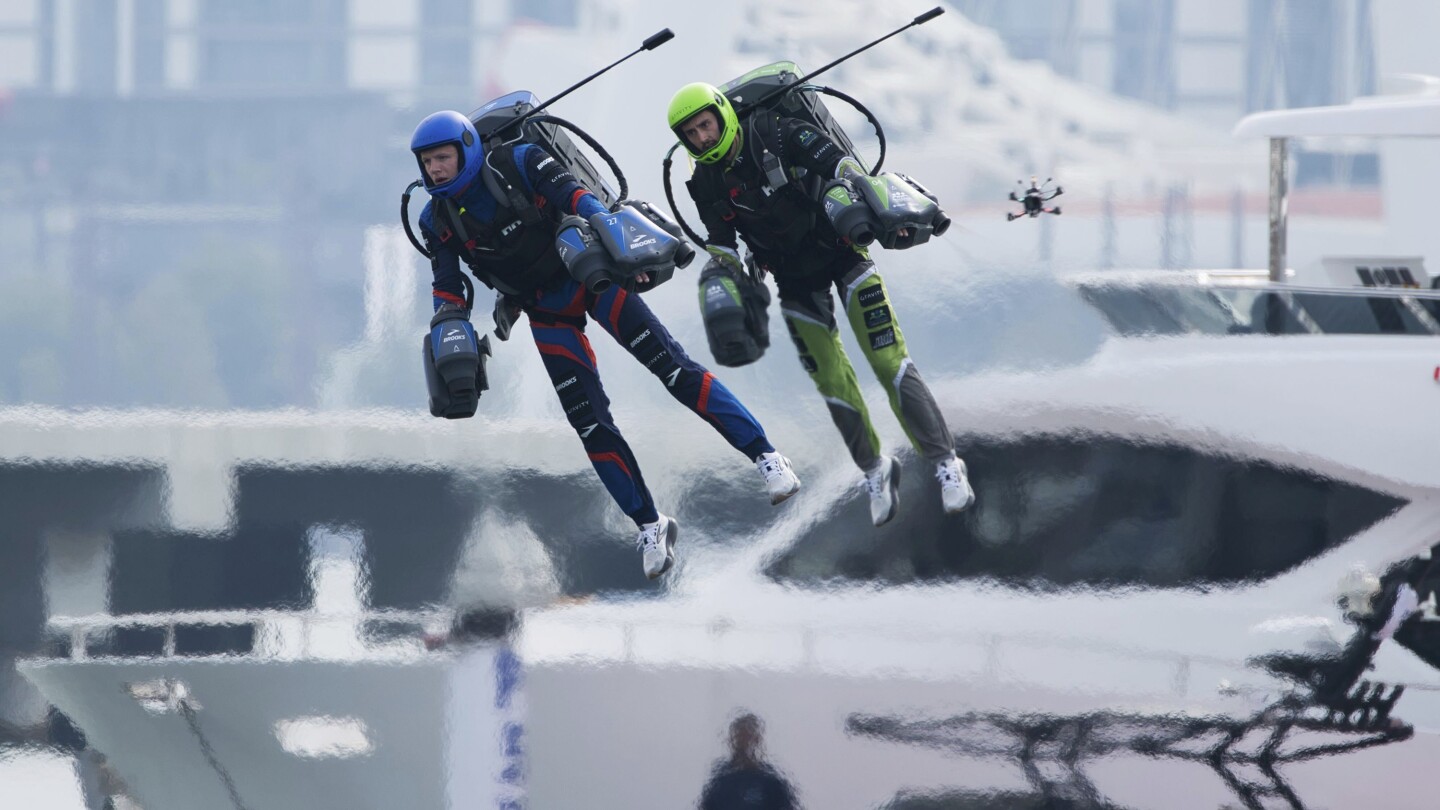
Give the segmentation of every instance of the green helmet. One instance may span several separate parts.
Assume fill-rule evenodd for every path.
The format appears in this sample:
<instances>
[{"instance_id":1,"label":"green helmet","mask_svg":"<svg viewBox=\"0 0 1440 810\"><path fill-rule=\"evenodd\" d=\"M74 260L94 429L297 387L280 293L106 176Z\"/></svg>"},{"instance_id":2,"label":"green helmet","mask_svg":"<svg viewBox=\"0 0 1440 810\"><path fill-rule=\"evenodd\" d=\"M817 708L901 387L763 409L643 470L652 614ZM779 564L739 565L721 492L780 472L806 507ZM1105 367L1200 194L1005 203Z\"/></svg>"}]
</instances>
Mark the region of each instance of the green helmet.
<instances>
[{"instance_id":1,"label":"green helmet","mask_svg":"<svg viewBox=\"0 0 1440 810\"><path fill-rule=\"evenodd\" d=\"M739 135L739 120L734 108L721 90L707 83L695 82L680 88L672 98L668 112L669 125L679 138L682 144L696 161L707 164L717 163L729 152ZM681 131L681 125L696 115L707 110L712 110L716 113L721 131L719 140L714 146L703 152L697 152Z\"/></svg>"}]
</instances>

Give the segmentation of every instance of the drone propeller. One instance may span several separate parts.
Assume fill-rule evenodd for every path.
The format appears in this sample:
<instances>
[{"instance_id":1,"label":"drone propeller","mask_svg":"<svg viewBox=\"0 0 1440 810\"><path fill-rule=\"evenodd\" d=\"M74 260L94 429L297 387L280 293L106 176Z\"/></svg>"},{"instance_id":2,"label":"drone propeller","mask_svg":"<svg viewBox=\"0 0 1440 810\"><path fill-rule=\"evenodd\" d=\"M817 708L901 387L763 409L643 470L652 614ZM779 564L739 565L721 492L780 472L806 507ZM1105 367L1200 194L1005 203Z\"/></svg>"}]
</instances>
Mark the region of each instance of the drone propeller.
<instances>
[{"instance_id":1,"label":"drone propeller","mask_svg":"<svg viewBox=\"0 0 1440 810\"><path fill-rule=\"evenodd\" d=\"M1053 190L1046 190L1053 181L1053 177L1047 177L1043 183L1038 182L1038 175L1031 175L1029 188L1025 189L1023 198L1015 191L1009 192L1009 201L1022 203L1023 210L1019 213L1007 212L1007 222L1025 217L1036 218L1042 213L1058 215L1062 212L1058 206L1051 208L1044 207L1045 203L1063 194L1063 187L1055 186ZM1024 186L1024 179L1016 180L1017 185Z\"/></svg>"}]
</instances>

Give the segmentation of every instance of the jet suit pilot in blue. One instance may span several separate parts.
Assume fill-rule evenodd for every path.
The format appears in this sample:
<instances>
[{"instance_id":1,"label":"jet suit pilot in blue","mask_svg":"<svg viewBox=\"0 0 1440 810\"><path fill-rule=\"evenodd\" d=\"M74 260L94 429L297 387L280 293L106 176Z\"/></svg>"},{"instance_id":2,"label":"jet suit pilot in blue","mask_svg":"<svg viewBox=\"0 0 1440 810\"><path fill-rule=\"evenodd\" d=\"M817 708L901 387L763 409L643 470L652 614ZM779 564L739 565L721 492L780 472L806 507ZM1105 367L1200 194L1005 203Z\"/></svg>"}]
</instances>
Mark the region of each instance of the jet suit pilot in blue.
<instances>
[{"instance_id":1,"label":"jet suit pilot in blue","mask_svg":"<svg viewBox=\"0 0 1440 810\"><path fill-rule=\"evenodd\" d=\"M757 420L711 372L691 359L634 290L617 283L599 294L590 292L569 274L554 245L559 218L572 214L585 218L606 210L595 195L581 185L565 165L536 144L520 143L486 151L471 121L459 112L441 111L422 120L410 141L431 199L420 216L421 234L432 256L434 309L465 309L462 261L481 282L497 291L497 307L526 312L536 346L570 424L576 430L596 472L616 503L638 526L644 573L654 579L673 567L678 524L656 508L631 449L616 426L584 327L590 318L650 370L673 397L713 426L730 444L756 463L774 504L793 495L800 486L788 460L774 449ZM493 193L490 186L524 193ZM496 173L488 182L482 172Z\"/></svg>"}]
</instances>

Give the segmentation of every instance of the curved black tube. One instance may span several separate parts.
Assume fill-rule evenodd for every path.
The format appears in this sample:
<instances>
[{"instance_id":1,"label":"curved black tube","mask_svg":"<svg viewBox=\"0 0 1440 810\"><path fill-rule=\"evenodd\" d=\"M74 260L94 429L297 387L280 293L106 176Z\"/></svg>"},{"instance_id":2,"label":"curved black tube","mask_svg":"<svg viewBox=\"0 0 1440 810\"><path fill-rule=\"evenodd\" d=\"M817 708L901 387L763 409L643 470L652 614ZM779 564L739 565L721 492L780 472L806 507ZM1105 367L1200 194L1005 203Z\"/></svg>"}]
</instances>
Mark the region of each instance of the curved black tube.
<instances>
[{"instance_id":1,"label":"curved black tube","mask_svg":"<svg viewBox=\"0 0 1440 810\"><path fill-rule=\"evenodd\" d=\"M692 230L679 211L674 198L670 175L670 169L673 163L672 155L681 145L678 140L667 152L662 163L662 179L667 201L676 222L690 239L703 247L707 247L709 243Z\"/></svg>"},{"instance_id":2,"label":"curved black tube","mask_svg":"<svg viewBox=\"0 0 1440 810\"><path fill-rule=\"evenodd\" d=\"M423 181L417 180L409 184L402 194L401 209L401 219L404 230L409 240L416 250L428 259L433 259L433 255L422 245L413 232L408 216L408 204L412 193L415 188L423 185Z\"/></svg>"},{"instance_id":3,"label":"curved black tube","mask_svg":"<svg viewBox=\"0 0 1440 810\"><path fill-rule=\"evenodd\" d=\"M460 275L460 278L465 289L466 310L473 310L474 305L475 291L474 285L468 274L462 271Z\"/></svg>"},{"instance_id":4,"label":"curved black tube","mask_svg":"<svg viewBox=\"0 0 1440 810\"><path fill-rule=\"evenodd\" d=\"M549 123L569 130L584 141L589 146L604 160L611 169L619 184L617 204L628 197L628 183L623 173L614 159L594 138L569 121L550 115L530 117L526 122L526 126L542 123Z\"/></svg>"},{"instance_id":5,"label":"curved black tube","mask_svg":"<svg viewBox=\"0 0 1440 810\"><path fill-rule=\"evenodd\" d=\"M811 85L807 88L835 97L846 102L863 115L870 122L876 133L879 144L879 156L875 165L871 168L870 173L874 175L880 173L886 154L886 141L883 128L874 114L860 102L847 94L829 87Z\"/></svg>"},{"instance_id":6,"label":"curved black tube","mask_svg":"<svg viewBox=\"0 0 1440 810\"><path fill-rule=\"evenodd\" d=\"M424 247L414 234L408 216L408 205L413 189L424 184L418 180L412 182L402 194L401 211L402 225L409 240L416 250L428 259L434 259L433 254ZM467 274L462 272L460 277L465 290L466 309L473 309L473 305L475 293L473 283Z\"/></svg>"}]
</instances>

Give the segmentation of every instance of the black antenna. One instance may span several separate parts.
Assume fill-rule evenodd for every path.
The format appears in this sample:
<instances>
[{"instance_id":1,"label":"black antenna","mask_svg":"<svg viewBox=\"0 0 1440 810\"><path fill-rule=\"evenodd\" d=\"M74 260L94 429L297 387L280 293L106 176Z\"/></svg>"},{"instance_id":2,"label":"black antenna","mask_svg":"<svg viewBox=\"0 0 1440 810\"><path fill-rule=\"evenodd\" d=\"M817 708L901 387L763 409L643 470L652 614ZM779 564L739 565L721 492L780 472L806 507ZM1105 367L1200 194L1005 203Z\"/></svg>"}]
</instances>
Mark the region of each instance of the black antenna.
<instances>
[{"instance_id":1,"label":"black antenna","mask_svg":"<svg viewBox=\"0 0 1440 810\"><path fill-rule=\"evenodd\" d=\"M746 110L759 106L773 97L789 92L799 87L814 77L878 44L911 28L925 23L944 13L944 9L938 6L916 17L909 23L831 62L790 84L776 89L756 100L743 106Z\"/></svg>"},{"instance_id":2,"label":"black antenna","mask_svg":"<svg viewBox=\"0 0 1440 810\"><path fill-rule=\"evenodd\" d=\"M665 28L644 40L641 47L585 78L521 116L511 120L494 131L491 136L496 137L517 126L575 90L583 86L642 51L652 50L673 38L674 34L669 28Z\"/></svg>"}]
</instances>

